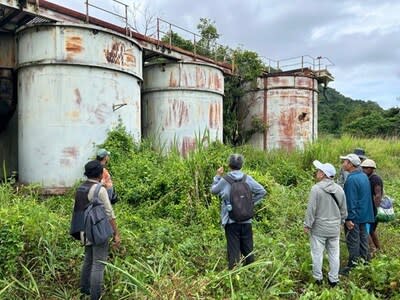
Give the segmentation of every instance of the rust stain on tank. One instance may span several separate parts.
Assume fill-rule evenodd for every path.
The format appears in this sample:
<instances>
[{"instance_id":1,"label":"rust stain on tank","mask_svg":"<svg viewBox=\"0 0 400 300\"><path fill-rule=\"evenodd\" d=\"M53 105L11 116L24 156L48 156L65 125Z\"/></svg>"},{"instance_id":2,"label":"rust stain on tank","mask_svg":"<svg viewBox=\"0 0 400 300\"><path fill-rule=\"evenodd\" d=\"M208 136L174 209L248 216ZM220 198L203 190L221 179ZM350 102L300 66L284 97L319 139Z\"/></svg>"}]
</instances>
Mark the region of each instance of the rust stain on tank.
<instances>
[{"instance_id":1,"label":"rust stain on tank","mask_svg":"<svg viewBox=\"0 0 400 300\"><path fill-rule=\"evenodd\" d=\"M80 111L69 111L71 112L67 112L66 115L69 118L73 120L78 120L80 116Z\"/></svg>"},{"instance_id":2,"label":"rust stain on tank","mask_svg":"<svg viewBox=\"0 0 400 300\"><path fill-rule=\"evenodd\" d=\"M286 137L293 138L295 134L295 129L296 123L295 125L296 117L296 110L290 107L287 111L283 111L279 119L279 127L280 135L284 137Z\"/></svg>"},{"instance_id":3,"label":"rust stain on tank","mask_svg":"<svg viewBox=\"0 0 400 300\"><path fill-rule=\"evenodd\" d=\"M289 139L291 140L279 140L279 146L280 148L289 152L290 151L295 150L295 143L294 139Z\"/></svg>"},{"instance_id":4,"label":"rust stain on tank","mask_svg":"<svg viewBox=\"0 0 400 300\"><path fill-rule=\"evenodd\" d=\"M184 137L182 143L181 150L181 154L185 157L187 156L190 151L195 149L196 145L196 140L192 137Z\"/></svg>"},{"instance_id":5,"label":"rust stain on tank","mask_svg":"<svg viewBox=\"0 0 400 300\"><path fill-rule=\"evenodd\" d=\"M213 78L214 86L215 89L219 90L223 89L222 88L221 78L217 75L219 74L214 74Z\"/></svg>"},{"instance_id":6,"label":"rust stain on tank","mask_svg":"<svg viewBox=\"0 0 400 300\"><path fill-rule=\"evenodd\" d=\"M112 44L111 49L105 49L104 51L107 62L114 64L123 65L124 63L124 57L125 45L119 42L116 42Z\"/></svg>"},{"instance_id":7,"label":"rust stain on tank","mask_svg":"<svg viewBox=\"0 0 400 300\"><path fill-rule=\"evenodd\" d=\"M98 122L96 122L91 116L88 120L90 124L98 124L96 123L102 124L105 122L106 118L106 114L108 106L104 103L102 103L100 104L94 108L92 107L88 109L89 115L93 114L95 118Z\"/></svg>"},{"instance_id":8,"label":"rust stain on tank","mask_svg":"<svg viewBox=\"0 0 400 300\"><path fill-rule=\"evenodd\" d=\"M74 159L74 160L78 158L79 153L78 149L76 147L70 146L72 147L65 147L62 152L63 157L65 158Z\"/></svg>"},{"instance_id":9,"label":"rust stain on tank","mask_svg":"<svg viewBox=\"0 0 400 300\"><path fill-rule=\"evenodd\" d=\"M172 71L170 74L169 82L169 86L172 87L176 87L178 86L177 81L178 80L174 77L174 73Z\"/></svg>"},{"instance_id":10,"label":"rust stain on tank","mask_svg":"<svg viewBox=\"0 0 400 300\"><path fill-rule=\"evenodd\" d=\"M82 101L79 89L77 87L74 91L76 97L75 100L76 104L80 105Z\"/></svg>"},{"instance_id":11,"label":"rust stain on tank","mask_svg":"<svg viewBox=\"0 0 400 300\"><path fill-rule=\"evenodd\" d=\"M185 101L173 100L171 105L169 106L167 118L165 124L167 126L175 126L180 127L185 124L189 123L189 111Z\"/></svg>"},{"instance_id":12,"label":"rust stain on tank","mask_svg":"<svg viewBox=\"0 0 400 300\"><path fill-rule=\"evenodd\" d=\"M297 77L296 80L296 86L301 87L311 88L310 89L313 87L313 79L312 79L305 77Z\"/></svg>"},{"instance_id":13,"label":"rust stain on tank","mask_svg":"<svg viewBox=\"0 0 400 300\"><path fill-rule=\"evenodd\" d=\"M67 59L71 59L73 55L77 54L83 51L84 49L84 47L82 45L82 38L79 36L71 36L66 39L66 44L65 48L68 54L67 55Z\"/></svg>"},{"instance_id":14,"label":"rust stain on tank","mask_svg":"<svg viewBox=\"0 0 400 300\"><path fill-rule=\"evenodd\" d=\"M70 159L62 158L58 161L60 161L60 165L65 166L70 166L72 162L71 161Z\"/></svg>"},{"instance_id":15,"label":"rust stain on tank","mask_svg":"<svg viewBox=\"0 0 400 300\"><path fill-rule=\"evenodd\" d=\"M127 65L129 65L135 67L136 67L136 58L133 52L132 48L128 49L127 50L124 54L126 59Z\"/></svg>"},{"instance_id":16,"label":"rust stain on tank","mask_svg":"<svg viewBox=\"0 0 400 300\"><path fill-rule=\"evenodd\" d=\"M198 67L196 67L196 87L200 88L204 88L206 85L206 78L205 74L204 74L202 69Z\"/></svg>"},{"instance_id":17,"label":"rust stain on tank","mask_svg":"<svg viewBox=\"0 0 400 300\"><path fill-rule=\"evenodd\" d=\"M220 126L221 105L218 103L214 103L209 106L209 127L213 129L221 127Z\"/></svg>"}]
</instances>

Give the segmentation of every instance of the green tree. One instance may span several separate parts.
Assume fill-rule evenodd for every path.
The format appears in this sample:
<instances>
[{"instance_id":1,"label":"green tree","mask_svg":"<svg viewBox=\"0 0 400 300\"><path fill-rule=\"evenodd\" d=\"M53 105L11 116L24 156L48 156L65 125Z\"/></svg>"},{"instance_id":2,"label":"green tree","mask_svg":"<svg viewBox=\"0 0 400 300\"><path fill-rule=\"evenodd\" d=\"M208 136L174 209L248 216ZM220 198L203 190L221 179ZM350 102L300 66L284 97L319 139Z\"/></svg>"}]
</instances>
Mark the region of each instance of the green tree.
<instances>
[{"instance_id":1,"label":"green tree","mask_svg":"<svg viewBox=\"0 0 400 300\"><path fill-rule=\"evenodd\" d=\"M194 46L191 40L187 40L183 38L178 34L176 32L170 31L168 34L162 37L161 41L169 45L181 48L182 49L187 50L192 52L194 50Z\"/></svg>"},{"instance_id":2,"label":"green tree","mask_svg":"<svg viewBox=\"0 0 400 300\"><path fill-rule=\"evenodd\" d=\"M201 37L201 38L198 42L198 44L199 48L198 53L204 55L209 56L214 54L217 47L217 40L219 39L220 35L217 31L217 29L215 25L215 21L210 20L212 19L204 18L200 18L200 22L197 26L197 28Z\"/></svg>"},{"instance_id":3,"label":"green tree","mask_svg":"<svg viewBox=\"0 0 400 300\"><path fill-rule=\"evenodd\" d=\"M242 124L248 113L245 105L241 103L242 98L245 92L245 84L250 83L255 83L258 77L262 75L263 71L265 70L265 66L257 53L255 52L239 48L234 50L231 57L231 61L234 75L225 78L224 120L224 142L234 145L239 145L244 143L255 132L265 129L265 124L260 124L259 120L254 120L253 124L253 128L246 130Z\"/></svg>"}]
</instances>

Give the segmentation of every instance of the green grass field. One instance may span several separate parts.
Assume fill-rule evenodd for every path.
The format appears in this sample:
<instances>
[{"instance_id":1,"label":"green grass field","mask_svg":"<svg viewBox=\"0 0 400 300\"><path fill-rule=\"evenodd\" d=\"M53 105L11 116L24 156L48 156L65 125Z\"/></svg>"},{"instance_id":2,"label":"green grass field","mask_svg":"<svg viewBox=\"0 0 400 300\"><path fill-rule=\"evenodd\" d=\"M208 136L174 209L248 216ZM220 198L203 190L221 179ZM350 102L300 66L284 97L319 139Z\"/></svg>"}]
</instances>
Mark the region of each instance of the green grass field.
<instances>
[{"instance_id":1,"label":"green grass field","mask_svg":"<svg viewBox=\"0 0 400 300\"><path fill-rule=\"evenodd\" d=\"M166 157L151 149L150 141L135 146L124 132L118 130L111 133L104 145L112 152L111 171L121 199L114 207L122 238L122 247L117 251L112 251L106 270L104 299L390 299L400 299L400 237L399 220L379 225L378 230L383 248L368 265L361 265L351 272L349 277L341 277L340 285L332 290L328 285L316 286L313 282L308 238L303 232L303 221L309 191L314 182L312 164L314 159L340 166L339 156L349 153L356 147L363 147L368 155L378 163L377 173L384 177L385 193L396 199L395 210L400 210L400 144L398 139L356 139L348 136L340 139L322 138L302 151L291 153L277 151L266 153L248 147L232 148L219 144L213 144L206 149L199 144L199 149L184 160L174 153ZM68 195L44 198L38 195L38 186L15 187L11 181L0 185L0 299L79 299L79 273L84 249L68 235L73 202L73 189ZM226 265L225 237L219 219L219 200L210 194L209 188L216 169L221 165L226 165L226 159L231 152L242 152L246 159L244 170L267 188L268 196L257 208L257 214L253 224L256 260L254 264L228 271ZM341 243L341 263L346 264L347 252L345 243ZM324 271L329 268L325 260Z\"/></svg>"}]
</instances>

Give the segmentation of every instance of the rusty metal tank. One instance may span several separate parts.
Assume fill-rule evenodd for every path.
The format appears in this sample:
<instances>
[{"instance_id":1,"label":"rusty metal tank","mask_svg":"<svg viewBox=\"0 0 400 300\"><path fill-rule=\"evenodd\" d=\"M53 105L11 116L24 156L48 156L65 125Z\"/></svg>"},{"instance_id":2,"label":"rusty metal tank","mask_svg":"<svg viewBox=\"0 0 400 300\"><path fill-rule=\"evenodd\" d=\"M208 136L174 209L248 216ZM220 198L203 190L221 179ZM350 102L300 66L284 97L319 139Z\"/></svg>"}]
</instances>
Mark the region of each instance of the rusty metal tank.
<instances>
[{"instance_id":1,"label":"rusty metal tank","mask_svg":"<svg viewBox=\"0 0 400 300\"><path fill-rule=\"evenodd\" d=\"M0 32L0 172L0 178L3 178L5 173L7 177L17 170L17 164L18 162L16 152L17 154L17 120L15 111L17 106L16 89L15 60L15 39L13 34Z\"/></svg>"},{"instance_id":2,"label":"rusty metal tank","mask_svg":"<svg viewBox=\"0 0 400 300\"><path fill-rule=\"evenodd\" d=\"M177 147L180 153L185 156L188 152L196 147L196 141L205 142L204 138L209 135L210 141L222 141L223 129L223 103L224 79L222 71L214 66L209 64L192 62L179 62L175 63L163 63L144 66L144 83L142 95L142 111L143 135L147 137L155 137L161 147L167 151L173 147Z\"/></svg>"},{"instance_id":3,"label":"rusty metal tank","mask_svg":"<svg viewBox=\"0 0 400 300\"><path fill-rule=\"evenodd\" d=\"M121 122L137 141L141 137L140 92L142 77L142 49L134 40L99 27L84 25L58 23L54 24L39 24L25 27L17 31L18 63L18 95L19 107L18 111L19 127L19 180L24 183L38 182L49 192L61 192L82 177L84 164L90 159L94 157L95 145L104 142L108 131Z\"/></svg>"},{"instance_id":4,"label":"rusty metal tank","mask_svg":"<svg viewBox=\"0 0 400 300\"><path fill-rule=\"evenodd\" d=\"M302 72L288 72L273 74L267 74L262 77L258 78L256 84L247 84L247 91L243 98L244 107L241 110L245 112L244 121L244 129L251 130L255 123L266 125L263 131L255 133L252 135L248 143L259 149L267 150L276 149L283 149L289 151L296 149L303 149L306 143L314 141L317 136L317 124L318 83L316 78L311 71L306 70Z\"/></svg>"}]
</instances>

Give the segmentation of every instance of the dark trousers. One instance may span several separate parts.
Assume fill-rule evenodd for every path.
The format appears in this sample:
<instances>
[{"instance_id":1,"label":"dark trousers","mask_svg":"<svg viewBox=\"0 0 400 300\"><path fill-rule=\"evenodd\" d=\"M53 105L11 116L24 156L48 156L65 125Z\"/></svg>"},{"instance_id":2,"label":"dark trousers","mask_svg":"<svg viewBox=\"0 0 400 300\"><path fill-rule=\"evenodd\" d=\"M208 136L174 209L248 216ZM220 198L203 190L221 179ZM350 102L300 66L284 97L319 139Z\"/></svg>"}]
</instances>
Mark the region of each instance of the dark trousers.
<instances>
[{"instance_id":1,"label":"dark trousers","mask_svg":"<svg viewBox=\"0 0 400 300\"><path fill-rule=\"evenodd\" d=\"M85 254L84 261L82 266L80 282L81 292L85 294L90 294L92 300L98 300L101 296L102 284L103 286L104 270L105 266L104 262L107 261L108 255L108 242L104 243L105 244L97 245L85 246Z\"/></svg>"},{"instance_id":2,"label":"dark trousers","mask_svg":"<svg viewBox=\"0 0 400 300\"><path fill-rule=\"evenodd\" d=\"M369 251L368 238L368 232L367 234L365 223L360 224L354 224L354 228L352 230L348 230L345 225L346 242L349 254L348 267L353 267L359 260L361 258L367 261L370 259Z\"/></svg>"},{"instance_id":3,"label":"dark trousers","mask_svg":"<svg viewBox=\"0 0 400 300\"><path fill-rule=\"evenodd\" d=\"M253 248L253 242L252 223L237 224L239 223L234 223L230 224L225 224L225 233L227 241L227 246L228 266L230 270L240 261L241 253L245 258L245 265L252 263L254 260L254 255L252 254Z\"/></svg>"}]
</instances>

